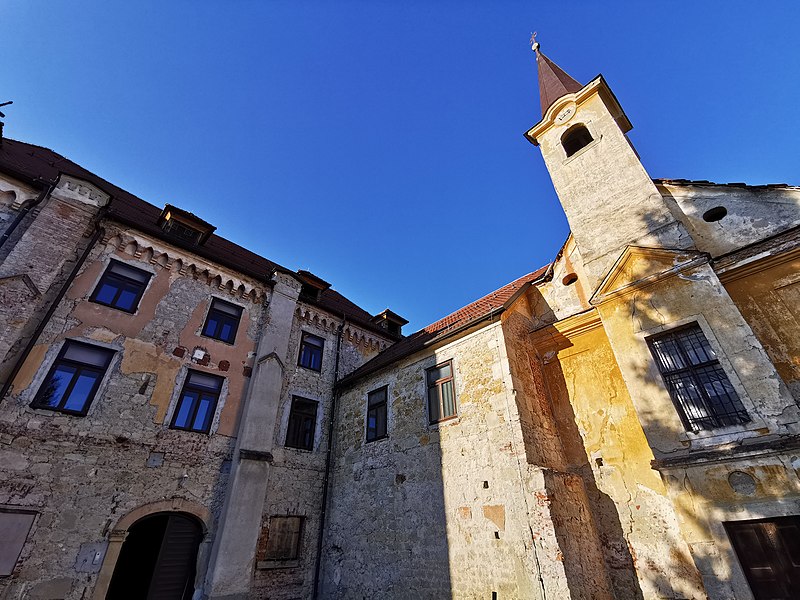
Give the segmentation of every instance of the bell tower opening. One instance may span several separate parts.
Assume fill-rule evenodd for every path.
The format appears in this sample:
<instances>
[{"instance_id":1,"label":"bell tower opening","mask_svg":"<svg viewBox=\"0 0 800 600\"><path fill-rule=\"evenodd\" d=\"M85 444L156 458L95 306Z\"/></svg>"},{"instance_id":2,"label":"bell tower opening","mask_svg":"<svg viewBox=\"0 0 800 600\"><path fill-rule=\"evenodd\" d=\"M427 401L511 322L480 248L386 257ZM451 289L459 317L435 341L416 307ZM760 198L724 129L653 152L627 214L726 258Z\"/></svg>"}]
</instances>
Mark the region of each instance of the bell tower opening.
<instances>
[{"instance_id":1,"label":"bell tower opening","mask_svg":"<svg viewBox=\"0 0 800 600\"><path fill-rule=\"evenodd\" d=\"M573 156L580 150L588 145L593 141L593 137L587 128L581 124L577 124L570 128L562 135L561 142L567 157Z\"/></svg>"}]
</instances>

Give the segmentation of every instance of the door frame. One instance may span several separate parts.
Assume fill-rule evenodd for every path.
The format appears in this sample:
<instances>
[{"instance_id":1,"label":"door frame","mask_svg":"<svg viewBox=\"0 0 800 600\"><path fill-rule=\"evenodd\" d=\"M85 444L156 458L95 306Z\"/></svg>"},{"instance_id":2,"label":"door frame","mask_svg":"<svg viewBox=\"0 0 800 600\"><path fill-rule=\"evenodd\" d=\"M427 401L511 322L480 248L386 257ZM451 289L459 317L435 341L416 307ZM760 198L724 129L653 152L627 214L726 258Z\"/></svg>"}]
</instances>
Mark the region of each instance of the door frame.
<instances>
[{"instance_id":1,"label":"door frame","mask_svg":"<svg viewBox=\"0 0 800 600\"><path fill-rule=\"evenodd\" d=\"M173 499L155 502L143 505L132 510L120 518L108 534L108 544L102 566L98 574L91 600L105 600L112 577L124 542L132 525L147 516L160 513L180 513L194 517L199 521L202 531L202 538L198 552L195 582L203 577L210 552L211 540L208 534L212 518L210 510L203 506L182 498Z\"/></svg>"}]
</instances>

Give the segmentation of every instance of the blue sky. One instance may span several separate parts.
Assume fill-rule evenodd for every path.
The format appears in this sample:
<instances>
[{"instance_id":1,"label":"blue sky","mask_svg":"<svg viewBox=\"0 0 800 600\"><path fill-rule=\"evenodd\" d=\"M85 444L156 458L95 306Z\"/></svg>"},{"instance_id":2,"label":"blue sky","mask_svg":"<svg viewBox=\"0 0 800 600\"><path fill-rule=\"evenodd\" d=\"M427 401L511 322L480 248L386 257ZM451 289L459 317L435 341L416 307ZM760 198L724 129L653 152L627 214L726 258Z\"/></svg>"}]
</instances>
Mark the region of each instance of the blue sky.
<instances>
[{"instance_id":1,"label":"blue sky","mask_svg":"<svg viewBox=\"0 0 800 600\"><path fill-rule=\"evenodd\" d=\"M232 2L188 1L160 2L4 0L0 5L3 38L0 65L0 101L14 100L6 110L6 136L49 147L156 205L176 204L215 224L220 234L288 267L309 269L374 314L387 306L410 319L411 332L552 259L568 233L567 225L538 150L522 134L540 118L535 63L527 41L534 29L545 53L583 84L602 72L634 125L631 138L651 176L731 182L800 184L796 139L800 130L800 54L796 46L800 2L524 2L453 0Z\"/></svg>"}]
</instances>

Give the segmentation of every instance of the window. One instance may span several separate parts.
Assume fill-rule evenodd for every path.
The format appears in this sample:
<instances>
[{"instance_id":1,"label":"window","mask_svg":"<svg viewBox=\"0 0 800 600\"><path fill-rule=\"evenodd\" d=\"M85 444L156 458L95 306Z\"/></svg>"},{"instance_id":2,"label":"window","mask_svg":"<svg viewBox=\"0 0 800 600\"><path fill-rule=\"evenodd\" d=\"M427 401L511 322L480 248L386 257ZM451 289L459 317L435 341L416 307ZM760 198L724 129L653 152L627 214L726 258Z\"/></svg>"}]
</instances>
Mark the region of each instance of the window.
<instances>
[{"instance_id":1,"label":"window","mask_svg":"<svg viewBox=\"0 0 800 600\"><path fill-rule=\"evenodd\" d=\"M300 346L300 352L297 365L317 371L321 371L322 359L324 343L323 339L317 336L303 332Z\"/></svg>"},{"instance_id":2,"label":"window","mask_svg":"<svg viewBox=\"0 0 800 600\"><path fill-rule=\"evenodd\" d=\"M242 308L214 297L201 335L216 339L230 344L234 343L242 312Z\"/></svg>"},{"instance_id":3,"label":"window","mask_svg":"<svg viewBox=\"0 0 800 600\"><path fill-rule=\"evenodd\" d=\"M367 412L367 425L366 442L378 440L387 437L387 401L388 385L368 393Z\"/></svg>"},{"instance_id":4,"label":"window","mask_svg":"<svg viewBox=\"0 0 800 600\"><path fill-rule=\"evenodd\" d=\"M112 350L76 341L66 340L52 367L32 403L32 407L46 409L78 415L85 415L114 354Z\"/></svg>"},{"instance_id":5,"label":"window","mask_svg":"<svg viewBox=\"0 0 800 600\"><path fill-rule=\"evenodd\" d=\"M170 428L207 433L211 425L224 380L224 378L196 371L189 370L176 407Z\"/></svg>"},{"instance_id":6,"label":"window","mask_svg":"<svg viewBox=\"0 0 800 600\"><path fill-rule=\"evenodd\" d=\"M561 140L567 157L572 156L592 142L593 138L591 134L584 125L576 125L571 128L562 136Z\"/></svg>"},{"instance_id":7,"label":"window","mask_svg":"<svg viewBox=\"0 0 800 600\"><path fill-rule=\"evenodd\" d=\"M286 441L285 445L289 447L307 450L313 450L314 438L316 426L317 402L293 396L288 425Z\"/></svg>"},{"instance_id":8,"label":"window","mask_svg":"<svg viewBox=\"0 0 800 600\"><path fill-rule=\"evenodd\" d=\"M292 516L286 516L282 517L272 516L269 520L269 525L266 548L264 555L265 560L290 560L297 559L299 555L301 536L303 527L304 517Z\"/></svg>"},{"instance_id":9,"label":"window","mask_svg":"<svg viewBox=\"0 0 800 600\"><path fill-rule=\"evenodd\" d=\"M426 370L427 388L429 415L429 422L433 423L457 416L452 369L452 361L448 361Z\"/></svg>"},{"instance_id":10,"label":"window","mask_svg":"<svg viewBox=\"0 0 800 600\"><path fill-rule=\"evenodd\" d=\"M91 296L90 301L108 306L131 313L135 312L151 276L148 272L138 269L116 261L111 261Z\"/></svg>"},{"instance_id":11,"label":"window","mask_svg":"<svg viewBox=\"0 0 800 600\"><path fill-rule=\"evenodd\" d=\"M0 547L0 577L6 577L11 575L20 555L35 517L35 513L29 512L13 512L0 510L0 539L2 543Z\"/></svg>"},{"instance_id":12,"label":"window","mask_svg":"<svg viewBox=\"0 0 800 600\"><path fill-rule=\"evenodd\" d=\"M163 226L163 230L176 238L192 244L196 243L200 237L201 232L175 219L170 219L165 222Z\"/></svg>"},{"instance_id":13,"label":"window","mask_svg":"<svg viewBox=\"0 0 800 600\"><path fill-rule=\"evenodd\" d=\"M699 326L692 324L648 339L648 343L667 388L686 428L691 431L695 431L744 423L750 420L738 396Z\"/></svg>"}]
</instances>

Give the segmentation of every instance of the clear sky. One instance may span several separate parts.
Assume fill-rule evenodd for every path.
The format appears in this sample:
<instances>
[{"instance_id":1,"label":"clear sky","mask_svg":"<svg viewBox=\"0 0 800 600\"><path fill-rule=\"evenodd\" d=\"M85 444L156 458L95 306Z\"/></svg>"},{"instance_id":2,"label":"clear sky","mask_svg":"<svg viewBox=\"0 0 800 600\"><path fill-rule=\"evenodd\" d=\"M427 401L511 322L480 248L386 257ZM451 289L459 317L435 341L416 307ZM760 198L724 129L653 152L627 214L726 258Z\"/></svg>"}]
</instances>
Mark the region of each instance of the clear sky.
<instances>
[{"instance_id":1,"label":"clear sky","mask_svg":"<svg viewBox=\"0 0 800 600\"><path fill-rule=\"evenodd\" d=\"M635 127L630 136L651 176L731 182L800 184L799 136L800 58L797 33L799 2L626 2L461 0L187 1L119 1L1 0L0 5L0 101L13 100L6 117L6 136L51 148L156 205L176 204L215 224L221 234L285 266L310 270L374 314L387 306L409 319L411 332L553 259L569 230L539 152L522 135L540 117L534 58L527 41L535 29L544 52L582 84L603 73Z\"/></svg>"}]
</instances>

